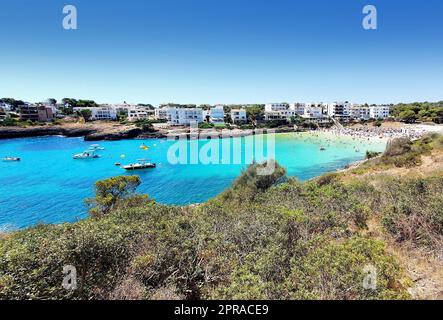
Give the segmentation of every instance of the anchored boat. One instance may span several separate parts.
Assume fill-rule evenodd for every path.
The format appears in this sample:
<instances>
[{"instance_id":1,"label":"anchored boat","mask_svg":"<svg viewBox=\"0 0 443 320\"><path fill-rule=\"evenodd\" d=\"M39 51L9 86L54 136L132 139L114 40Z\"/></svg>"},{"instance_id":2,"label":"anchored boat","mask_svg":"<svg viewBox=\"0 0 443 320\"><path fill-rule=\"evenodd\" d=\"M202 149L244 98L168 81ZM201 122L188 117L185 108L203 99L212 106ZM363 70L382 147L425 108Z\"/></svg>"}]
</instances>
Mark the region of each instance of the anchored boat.
<instances>
[{"instance_id":1,"label":"anchored boat","mask_svg":"<svg viewBox=\"0 0 443 320\"><path fill-rule=\"evenodd\" d=\"M6 157L2 158L2 161L5 162L16 162L21 161L21 158L17 157Z\"/></svg>"},{"instance_id":2,"label":"anchored boat","mask_svg":"<svg viewBox=\"0 0 443 320\"><path fill-rule=\"evenodd\" d=\"M79 154L74 155L73 158L76 159L93 159L100 158L100 156L96 154L94 150L87 150Z\"/></svg>"},{"instance_id":3,"label":"anchored boat","mask_svg":"<svg viewBox=\"0 0 443 320\"><path fill-rule=\"evenodd\" d=\"M104 150L106 149L98 144L94 144L89 146L89 150L99 151Z\"/></svg>"},{"instance_id":4,"label":"anchored boat","mask_svg":"<svg viewBox=\"0 0 443 320\"><path fill-rule=\"evenodd\" d=\"M138 170L145 169L156 168L156 164L155 163L147 162L146 159L138 159L137 161L139 162L132 164L130 164L122 167L126 170Z\"/></svg>"}]
</instances>

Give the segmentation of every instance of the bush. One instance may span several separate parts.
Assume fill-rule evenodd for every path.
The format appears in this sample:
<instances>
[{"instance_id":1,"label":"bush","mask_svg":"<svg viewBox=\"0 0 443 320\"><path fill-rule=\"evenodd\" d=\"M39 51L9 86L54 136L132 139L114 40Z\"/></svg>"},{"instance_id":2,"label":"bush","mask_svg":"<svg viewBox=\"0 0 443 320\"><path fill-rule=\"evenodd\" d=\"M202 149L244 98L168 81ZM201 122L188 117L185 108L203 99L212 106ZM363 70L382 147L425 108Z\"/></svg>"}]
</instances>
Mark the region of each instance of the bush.
<instances>
[{"instance_id":1,"label":"bush","mask_svg":"<svg viewBox=\"0 0 443 320\"><path fill-rule=\"evenodd\" d=\"M397 241L402 242L408 241L416 245L425 246L432 249L436 249L443 246L443 177L435 177L433 178L416 178L403 180L399 179L385 179L383 184L384 204L382 214L382 221L383 225L386 229Z\"/></svg>"},{"instance_id":2,"label":"bush","mask_svg":"<svg viewBox=\"0 0 443 320\"><path fill-rule=\"evenodd\" d=\"M91 206L90 213L93 216L99 216L107 213L117 204L124 199L133 195L137 187L142 183L138 176L119 176L96 182L95 186L96 196L95 198L86 200L87 204Z\"/></svg>"},{"instance_id":3,"label":"bush","mask_svg":"<svg viewBox=\"0 0 443 320\"><path fill-rule=\"evenodd\" d=\"M235 190L245 188L251 188L261 192L265 191L272 186L278 183L286 174L286 170L277 163L272 160L261 164L254 164L249 166L233 184L232 188Z\"/></svg>"},{"instance_id":4,"label":"bush","mask_svg":"<svg viewBox=\"0 0 443 320\"><path fill-rule=\"evenodd\" d=\"M366 151L366 159L371 159L377 157L381 154L380 152L368 151Z\"/></svg>"},{"instance_id":5,"label":"bush","mask_svg":"<svg viewBox=\"0 0 443 320\"><path fill-rule=\"evenodd\" d=\"M287 290L291 293L291 297L297 299L333 299L344 300L367 299L404 299L409 297L405 290L397 290L404 285L397 279L402 279L402 271L392 256L386 253L383 243L362 238L353 238L340 243L330 243L324 246L320 246L310 252L305 259L292 261L292 269L291 274L287 281ZM376 289L368 289L363 284L368 274L366 270L370 268L375 270Z\"/></svg>"},{"instance_id":6,"label":"bush","mask_svg":"<svg viewBox=\"0 0 443 320\"><path fill-rule=\"evenodd\" d=\"M201 129L207 129L214 128L214 124L212 123L202 122L204 123L200 123L198 127Z\"/></svg>"}]
</instances>

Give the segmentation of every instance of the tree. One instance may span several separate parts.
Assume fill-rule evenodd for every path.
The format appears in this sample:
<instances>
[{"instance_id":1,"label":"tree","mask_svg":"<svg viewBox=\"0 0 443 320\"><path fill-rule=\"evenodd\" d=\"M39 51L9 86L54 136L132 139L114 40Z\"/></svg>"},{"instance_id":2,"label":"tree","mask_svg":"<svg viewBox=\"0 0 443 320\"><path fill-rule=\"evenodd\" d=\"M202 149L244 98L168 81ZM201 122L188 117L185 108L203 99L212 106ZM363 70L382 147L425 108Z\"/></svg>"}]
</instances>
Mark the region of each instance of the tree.
<instances>
[{"instance_id":1,"label":"tree","mask_svg":"<svg viewBox=\"0 0 443 320\"><path fill-rule=\"evenodd\" d=\"M20 106L26 104L21 100L16 100L12 98L3 98L0 100L7 104L11 105L13 110L17 109Z\"/></svg>"},{"instance_id":2,"label":"tree","mask_svg":"<svg viewBox=\"0 0 443 320\"><path fill-rule=\"evenodd\" d=\"M53 98L48 98L47 101L50 105L56 105L57 104L57 100Z\"/></svg>"},{"instance_id":3,"label":"tree","mask_svg":"<svg viewBox=\"0 0 443 320\"><path fill-rule=\"evenodd\" d=\"M137 187L141 184L141 180L139 176L118 176L96 182L95 187L96 197L91 199L87 199L86 202L91 208L89 213L93 216L98 216L106 214L120 201L134 195Z\"/></svg>"},{"instance_id":4,"label":"tree","mask_svg":"<svg viewBox=\"0 0 443 320\"><path fill-rule=\"evenodd\" d=\"M418 118L417 114L412 110L408 109L410 110L406 110L400 113L399 116L401 120L407 123L415 123Z\"/></svg>"},{"instance_id":5,"label":"tree","mask_svg":"<svg viewBox=\"0 0 443 320\"><path fill-rule=\"evenodd\" d=\"M226 113L225 116L225 123L230 124L234 123L233 122L232 118L230 113Z\"/></svg>"},{"instance_id":6,"label":"tree","mask_svg":"<svg viewBox=\"0 0 443 320\"><path fill-rule=\"evenodd\" d=\"M153 105L149 104L138 104L137 106L145 107L146 108L150 110L154 110L155 109Z\"/></svg>"},{"instance_id":7,"label":"tree","mask_svg":"<svg viewBox=\"0 0 443 320\"><path fill-rule=\"evenodd\" d=\"M302 124L301 123L305 120L299 115L295 115L290 118L290 123L296 125Z\"/></svg>"},{"instance_id":8,"label":"tree","mask_svg":"<svg viewBox=\"0 0 443 320\"><path fill-rule=\"evenodd\" d=\"M84 119L86 122L89 121L92 115L92 111L89 109L82 109L81 111L80 109L80 114Z\"/></svg>"},{"instance_id":9,"label":"tree","mask_svg":"<svg viewBox=\"0 0 443 320\"><path fill-rule=\"evenodd\" d=\"M256 122L258 120L262 120L264 117L264 107L259 105L252 105L246 107L247 118L252 122Z\"/></svg>"}]
</instances>

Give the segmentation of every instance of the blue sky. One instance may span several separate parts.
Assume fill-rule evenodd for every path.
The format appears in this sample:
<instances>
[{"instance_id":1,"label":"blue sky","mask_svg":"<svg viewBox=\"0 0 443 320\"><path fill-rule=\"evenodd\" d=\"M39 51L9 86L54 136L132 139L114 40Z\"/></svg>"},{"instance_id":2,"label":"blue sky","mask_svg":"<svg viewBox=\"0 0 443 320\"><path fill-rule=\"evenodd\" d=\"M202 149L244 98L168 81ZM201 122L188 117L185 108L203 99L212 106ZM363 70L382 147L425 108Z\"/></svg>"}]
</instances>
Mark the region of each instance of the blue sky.
<instances>
[{"instance_id":1,"label":"blue sky","mask_svg":"<svg viewBox=\"0 0 443 320\"><path fill-rule=\"evenodd\" d=\"M369 103L443 100L443 2L439 0L239 0L64 0L1 0L0 8L0 96L20 98L29 101L42 101L49 97L59 99L66 97L94 99L99 102L166 103L261 103L277 101L296 102L348 100ZM374 4L378 10L378 30L367 31L362 28L362 8L367 4ZM74 4L78 10L78 30L68 32L62 28L63 8L67 4Z\"/></svg>"}]
</instances>

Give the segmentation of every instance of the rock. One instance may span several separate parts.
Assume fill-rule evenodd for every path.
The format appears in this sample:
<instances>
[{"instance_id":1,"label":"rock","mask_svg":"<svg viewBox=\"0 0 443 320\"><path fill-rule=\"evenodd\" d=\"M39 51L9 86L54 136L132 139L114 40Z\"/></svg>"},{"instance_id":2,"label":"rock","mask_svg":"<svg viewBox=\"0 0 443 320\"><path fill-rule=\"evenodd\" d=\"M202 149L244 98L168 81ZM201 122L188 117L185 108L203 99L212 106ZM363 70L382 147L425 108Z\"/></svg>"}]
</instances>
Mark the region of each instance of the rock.
<instances>
[{"instance_id":1,"label":"rock","mask_svg":"<svg viewBox=\"0 0 443 320\"><path fill-rule=\"evenodd\" d=\"M87 134L84 139L86 141L90 141L111 140L115 140L130 139L137 138L143 132L141 129L135 128L137 129L131 129L126 131L114 133L99 132Z\"/></svg>"},{"instance_id":2,"label":"rock","mask_svg":"<svg viewBox=\"0 0 443 320\"><path fill-rule=\"evenodd\" d=\"M17 128L13 127L0 128L0 139L18 138L27 137L47 136L56 135L61 135L69 137L80 137L89 134L93 130L87 129L77 129L79 128L72 129L68 129L57 126L51 127L46 126L42 127L28 127L24 128L18 127Z\"/></svg>"}]
</instances>

